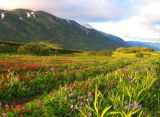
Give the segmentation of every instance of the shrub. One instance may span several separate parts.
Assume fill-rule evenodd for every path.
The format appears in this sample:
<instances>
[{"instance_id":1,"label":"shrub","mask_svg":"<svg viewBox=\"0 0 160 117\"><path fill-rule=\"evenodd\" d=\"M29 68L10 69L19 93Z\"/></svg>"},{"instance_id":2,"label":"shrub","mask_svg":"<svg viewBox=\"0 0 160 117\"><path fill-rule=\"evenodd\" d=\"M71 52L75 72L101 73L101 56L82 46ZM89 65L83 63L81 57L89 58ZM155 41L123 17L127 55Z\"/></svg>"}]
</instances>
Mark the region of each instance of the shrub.
<instances>
[{"instance_id":1,"label":"shrub","mask_svg":"<svg viewBox=\"0 0 160 117\"><path fill-rule=\"evenodd\" d=\"M91 56L94 56L98 53L95 51L88 51L87 54Z\"/></svg>"},{"instance_id":2,"label":"shrub","mask_svg":"<svg viewBox=\"0 0 160 117\"><path fill-rule=\"evenodd\" d=\"M31 45L28 45L20 46L17 51L18 53L23 54L40 55L42 55L46 56L51 54L51 48L45 46L34 44Z\"/></svg>"},{"instance_id":3,"label":"shrub","mask_svg":"<svg viewBox=\"0 0 160 117\"><path fill-rule=\"evenodd\" d=\"M16 46L12 45L4 44L0 44L0 53L9 53L16 52L18 48L18 46L14 45Z\"/></svg>"},{"instance_id":4,"label":"shrub","mask_svg":"<svg viewBox=\"0 0 160 117\"><path fill-rule=\"evenodd\" d=\"M36 44L27 44L19 47L17 51L19 54L27 54L36 55L45 56L58 54L62 54L75 53L81 53L84 51L74 50L64 49L52 46L52 44L48 45L50 44L43 44L40 43Z\"/></svg>"},{"instance_id":5,"label":"shrub","mask_svg":"<svg viewBox=\"0 0 160 117\"><path fill-rule=\"evenodd\" d=\"M140 47L132 47L124 48L123 47L116 49L117 52L130 53L144 52L154 52L154 50L150 48Z\"/></svg>"},{"instance_id":6,"label":"shrub","mask_svg":"<svg viewBox=\"0 0 160 117\"><path fill-rule=\"evenodd\" d=\"M134 55L138 58L143 58L144 56L144 54L139 52L138 52Z\"/></svg>"},{"instance_id":7,"label":"shrub","mask_svg":"<svg viewBox=\"0 0 160 117\"><path fill-rule=\"evenodd\" d=\"M99 55L108 56L112 56L113 52L112 50L101 50L100 52L99 50Z\"/></svg>"}]
</instances>

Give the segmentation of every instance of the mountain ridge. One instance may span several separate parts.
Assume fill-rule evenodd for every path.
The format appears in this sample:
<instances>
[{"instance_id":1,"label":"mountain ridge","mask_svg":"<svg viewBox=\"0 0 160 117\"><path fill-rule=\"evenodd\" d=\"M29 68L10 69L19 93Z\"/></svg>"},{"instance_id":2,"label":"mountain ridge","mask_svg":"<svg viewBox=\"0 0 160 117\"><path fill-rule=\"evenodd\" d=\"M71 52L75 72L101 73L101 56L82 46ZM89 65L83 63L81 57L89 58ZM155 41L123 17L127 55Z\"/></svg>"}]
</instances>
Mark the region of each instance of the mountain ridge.
<instances>
[{"instance_id":1,"label":"mountain ridge","mask_svg":"<svg viewBox=\"0 0 160 117\"><path fill-rule=\"evenodd\" d=\"M123 41L125 40L121 38L112 34L107 33L100 31L98 31L102 34L108 39L115 42L120 44L123 45L128 46L127 42L125 41Z\"/></svg>"},{"instance_id":2,"label":"mountain ridge","mask_svg":"<svg viewBox=\"0 0 160 117\"><path fill-rule=\"evenodd\" d=\"M155 50L155 51L159 51L160 49L160 43L152 42L148 42L134 41L127 41L128 46L132 46L145 47L151 48Z\"/></svg>"},{"instance_id":3,"label":"mountain ridge","mask_svg":"<svg viewBox=\"0 0 160 117\"><path fill-rule=\"evenodd\" d=\"M43 11L34 11L26 9L13 9L15 10L5 11L0 11L1 16L0 19L0 40L12 41L19 42L25 42L25 43L41 41L46 41L56 43L61 45L65 48L70 49L91 50L111 49L115 49L119 47L124 47L127 45L120 44L116 42L109 39L99 32L97 30L93 29L86 28L85 26L81 25L75 21L74 20L70 20L57 17L53 15Z\"/></svg>"}]
</instances>

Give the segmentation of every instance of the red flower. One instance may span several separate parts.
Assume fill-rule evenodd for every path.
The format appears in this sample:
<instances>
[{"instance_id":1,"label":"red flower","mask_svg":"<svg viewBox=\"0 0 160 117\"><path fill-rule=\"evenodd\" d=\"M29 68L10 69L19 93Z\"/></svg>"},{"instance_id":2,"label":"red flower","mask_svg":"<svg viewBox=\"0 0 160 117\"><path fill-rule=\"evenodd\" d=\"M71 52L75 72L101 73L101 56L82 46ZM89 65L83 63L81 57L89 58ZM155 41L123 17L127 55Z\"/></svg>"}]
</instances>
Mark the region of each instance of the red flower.
<instances>
[{"instance_id":1,"label":"red flower","mask_svg":"<svg viewBox=\"0 0 160 117\"><path fill-rule=\"evenodd\" d=\"M54 92L50 92L49 95L51 97L55 96L54 95Z\"/></svg>"},{"instance_id":2,"label":"red flower","mask_svg":"<svg viewBox=\"0 0 160 117\"><path fill-rule=\"evenodd\" d=\"M26 110L24 111L28 113L31 111L28 109Z\"/></svg>"},{"instance_id":3,"label":"red flower","mask_svg":"<svg viewBox=\"0 0 160 117\"><path fill-rule=\"evenodd\" d=\"M40 107L42 104L42 100L40 98L38 101L38 106Z\"/></svg>"},{"instance_id":4,"label":"red flower","mask_svg":"<svg viewBox=\"0 0 160 117\"><path fill-rule=\"evenodd\" d=\"M6 86L5 85L0 84L0 89L2 89Z\"/></svg>"},{"instance_id":5,"label":"red flower","mask_svg":"<svg viewBox=\"0 0 160 117\"><path fill-rule=\"evenodd\" d=\"M84 91L88 90L88 86L83 86L82 89Z\"/></svg>"},{"instance_id":6,"label":"red flower","mask_svg":"<svg viewBox=\"0 0 160 117\"><path fill-rule=\"evenodd\" d=\"M23 109L23 105L17 105L16 107L18 111L22 111Z\"/></svg>"}]
</instances>

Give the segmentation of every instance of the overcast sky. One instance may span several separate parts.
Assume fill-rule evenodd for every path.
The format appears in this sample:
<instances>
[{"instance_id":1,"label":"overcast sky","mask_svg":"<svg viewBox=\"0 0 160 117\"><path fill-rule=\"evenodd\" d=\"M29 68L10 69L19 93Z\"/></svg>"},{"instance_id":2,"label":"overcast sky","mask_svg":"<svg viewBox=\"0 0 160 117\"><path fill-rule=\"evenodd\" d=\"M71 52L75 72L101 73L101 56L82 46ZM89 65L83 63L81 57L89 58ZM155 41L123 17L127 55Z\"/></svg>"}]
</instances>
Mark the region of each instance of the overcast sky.
<instances>
[{"instance_id":1,"label":"overcast sky","mask_svg":"<svg viewBox=\"0 0 160 117\"><path fill-rule=\"evenodd\" d=\"M46 11L55 15L63 18L76 20L77 22L82 23L90 24L93 27L99 30L119 36L126 40L150 41L159 41L160 43L160 0L0 0L0 9L8 9L25 8L35 10L41 10Z\"/></svg>"}]
</instances>

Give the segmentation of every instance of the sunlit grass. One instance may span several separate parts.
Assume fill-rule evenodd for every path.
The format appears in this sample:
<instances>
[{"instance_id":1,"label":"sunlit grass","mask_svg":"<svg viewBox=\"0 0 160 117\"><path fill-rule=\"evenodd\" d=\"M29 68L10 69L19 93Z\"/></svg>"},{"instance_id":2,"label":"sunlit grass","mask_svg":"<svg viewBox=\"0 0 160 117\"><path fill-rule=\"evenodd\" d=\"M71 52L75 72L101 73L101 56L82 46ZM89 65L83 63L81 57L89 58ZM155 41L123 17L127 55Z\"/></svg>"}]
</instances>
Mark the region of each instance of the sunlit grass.
<instances>
[{"instance_id":1,"label":"sunlit grass","mask_svg":"<svg viewBox=\"0 0 160 117\"><path fill-rule=\"evenodd\" d=\"M89 56L85 53L51 56L41 56L19 55L8 55L6 54L0 55L0 86L1 108L0 113L10 116L17 116L21 115L28 116L49 116L51 117L58 116L74 117L72 116L93 117L144 117L151 116L158 117L160 108L159 84L160 82L159 78L160 72L159 73L160 65L160 57L158 54L148 53L144 53L144 58L136 58L135 53L129 54L114 52L112 56L93 55Z\"/></svg>"}]
</instances>

